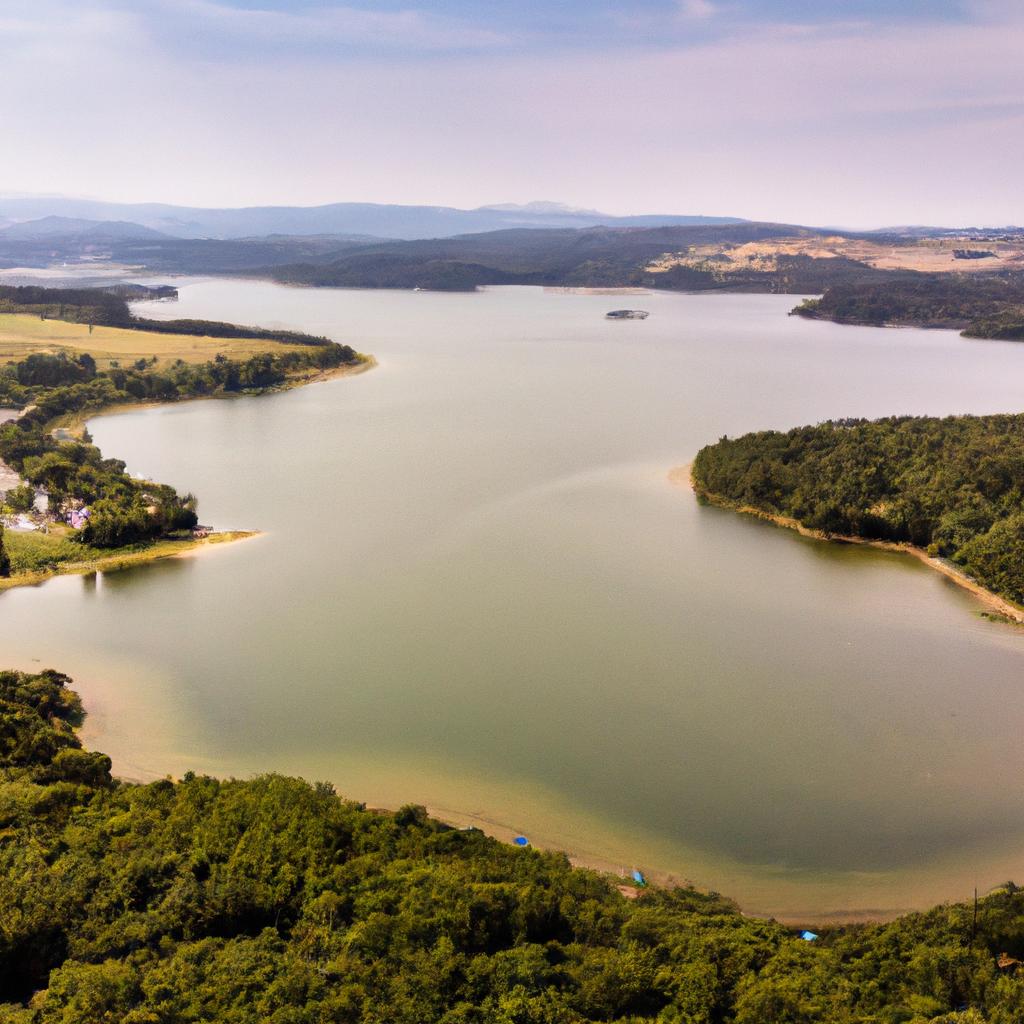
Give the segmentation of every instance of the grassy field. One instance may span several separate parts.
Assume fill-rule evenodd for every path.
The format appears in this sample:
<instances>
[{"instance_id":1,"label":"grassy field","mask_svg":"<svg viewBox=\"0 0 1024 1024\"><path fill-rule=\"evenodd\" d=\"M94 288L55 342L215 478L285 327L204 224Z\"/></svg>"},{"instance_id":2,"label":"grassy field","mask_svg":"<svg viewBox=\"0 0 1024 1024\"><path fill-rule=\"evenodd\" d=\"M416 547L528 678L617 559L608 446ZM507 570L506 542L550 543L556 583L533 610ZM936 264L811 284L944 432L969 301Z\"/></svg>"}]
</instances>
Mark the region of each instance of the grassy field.
<instances>
[{"instance_id":1,"label":"grassy field","mask_svg":"<svg viewBox=\"0 0 1024 1024\"><path fill-rule=\"evenodd\" d=\"M96 549L72 540L68 528L55 524L48 533L7 530L4 535L4 543L11 562L11 577L0 579L0 591L23 585L32 585L56 575L116 571L164 558L177 556L203 547L253 537L257 533L240 531L217 533L201 539L186 538L165 540L113 549Z\"/></svg>"},{"instance_id":2,"label":"grassy field","mask_svg":"<svg viewBox=\"0 0 1024 1024\"><path fill-rule=\"evenodd\" d=\"M652 273L666 272L678 266L701 268L711 262L716 272L726 278L731 274L752 271L770 272L777 269L779 258L801 256L821 259L844 257L882 270L906 270L935 273L976 273L997 270L1019 270L1024 268L1024 246L1018 242L990 241L974 243L968 237L932 238L902 241L897 244L840 236L826 237L815 236L783 238L737 244L711 244L691 246L687 252L669 253L651 262L646 269ZM980 259L960 260L954 258L953 249L980 249L993 252L994 256Z\"/></svg>"},{"instance_id":3,"label":"grassy field","mask_svg":"<svg viewBox=\"0 0 1024 1024\"><path fill-rule=\"evenodd\" d=\"M33 353L56 353L62 350L73 356L86 351L93 356L100 369L108 368L113 360L127 367L140 358L158 357L158 364L172 363L179 359L189 363L209 362L219 353L235 359L247 357L257 353L294 351L296 346L270 341L234 338L216 338L171 334L98 326L90 334L88 326L22 314L0 314L0 364L21 359Z\"/></svg>"}]
</instances>

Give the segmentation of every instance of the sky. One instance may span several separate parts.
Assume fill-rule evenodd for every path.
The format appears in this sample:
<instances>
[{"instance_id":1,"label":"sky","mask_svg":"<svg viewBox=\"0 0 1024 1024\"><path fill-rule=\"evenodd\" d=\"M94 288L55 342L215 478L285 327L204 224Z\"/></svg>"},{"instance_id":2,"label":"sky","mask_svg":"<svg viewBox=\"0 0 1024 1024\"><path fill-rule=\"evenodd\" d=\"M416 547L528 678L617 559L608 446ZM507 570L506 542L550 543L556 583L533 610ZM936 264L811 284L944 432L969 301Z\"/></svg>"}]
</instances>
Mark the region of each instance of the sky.
<instances>
[{"instance_id":1,"label":"sky","mask_svg":"<svg viewBox=\"0 0 1024 1024\"><path fill-rule=\"evenodd\" d=\"M346 201L460 206L550 199L610 213L712 214L852 227L906 224L985 225L1024 224L1024 0L429 0L351 0L0 0L0 193L58 193L123 201L160 201L202 206L301 205Z\"/></svg>"}]
</instances>

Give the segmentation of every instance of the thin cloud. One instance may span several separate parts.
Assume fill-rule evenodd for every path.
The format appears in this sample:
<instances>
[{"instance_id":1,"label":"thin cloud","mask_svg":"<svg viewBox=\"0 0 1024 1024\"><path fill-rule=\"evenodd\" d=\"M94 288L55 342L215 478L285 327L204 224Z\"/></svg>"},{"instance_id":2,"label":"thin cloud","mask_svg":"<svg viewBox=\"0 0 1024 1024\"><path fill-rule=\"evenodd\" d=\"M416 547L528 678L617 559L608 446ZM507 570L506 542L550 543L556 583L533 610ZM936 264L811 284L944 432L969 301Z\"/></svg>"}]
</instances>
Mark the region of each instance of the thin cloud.
<instances>
[{"instance_id":1,"label":"thin cloud","mask_svg":"<svg viewBox=\"0 0 1024 1024\"><path fill-rule=\"evenodd\" d=\"M508 45L509 37L492 29L410 8L390 11L338 5L302 11L269 10L264 8L230 6L210 0L163 0L161 19L165 28L169 21L179 29L185 28L206 47L215 44L270 47L283 53L296 49L328 50L336 48L360 48L412 52L465 51L487 50Z\"/></svg>"},{"instance_id":2,"label":"thin cloud","mask_svg":"<svg viewBox=\"0 0 1024 1024\"><path fill-rule=\"evenodd\" d=\"M18 20L23 34L0 64L0 136L6 140L0 189L58 191L214 205L355 200L461 205L546 196L612 212L710 212L816 223L1020 222L1018 170L1024 159L1021 111L1024 100L1024 23L1010 10L968 22L735 22L741 4L723 1L710 19L683 26L672 5L661 6L662 20L676 26L677 38L619 32L612 42L568 49L556 45L502 49L503 31L460 50L437 49L445 41L474 42L435 18L368 20L324 7L254 19L216 0L152 1L98 11L84 33L87 0L72 7L50 0L14 1L3 16ZM409 24L406 49L377 45L380 33ZM42 10L50 26L27 46L23 21ZM36 46L62 47L43 75ZM308 39L318 31L328 39L321 50Z\"/></svg>"},{"instance_id":3,"label":"thin cloud","mask_svg":"<svg viewBox=\"0 0 1024 1024\"><path fill-rule=\"evenodd\" d=\"M710 0L679 0L679 13L685 20L700 21L711 18L718 13L718 6Z\"/></svg>"}]
</instances>

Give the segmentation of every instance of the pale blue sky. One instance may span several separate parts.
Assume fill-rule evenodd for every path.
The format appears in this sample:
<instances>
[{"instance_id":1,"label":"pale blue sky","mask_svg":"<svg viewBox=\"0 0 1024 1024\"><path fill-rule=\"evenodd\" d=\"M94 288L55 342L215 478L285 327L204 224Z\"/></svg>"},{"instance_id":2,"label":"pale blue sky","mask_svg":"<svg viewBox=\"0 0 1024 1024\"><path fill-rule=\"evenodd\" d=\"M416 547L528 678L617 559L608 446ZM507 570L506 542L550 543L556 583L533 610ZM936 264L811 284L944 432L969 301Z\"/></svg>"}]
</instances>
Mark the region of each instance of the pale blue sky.
<instances>
[{"instance_id":1,"label":"pale blue sky","mask_svg":"<svg viewBox=\"0 0 1024 1024\"><path fill-rule=\"evenodd\" d=\"M853 0L829 4L807 0L562 0L448 0L333 3L326 0L4 0L0 5L1 191L46 191L211 205L377 201L461 205L550 198L615 212L718 213L819 223L1003 223L1024 221L1018 180L1024 149L1024 4L1018 0Z\"/></svg>"}]
</instances>

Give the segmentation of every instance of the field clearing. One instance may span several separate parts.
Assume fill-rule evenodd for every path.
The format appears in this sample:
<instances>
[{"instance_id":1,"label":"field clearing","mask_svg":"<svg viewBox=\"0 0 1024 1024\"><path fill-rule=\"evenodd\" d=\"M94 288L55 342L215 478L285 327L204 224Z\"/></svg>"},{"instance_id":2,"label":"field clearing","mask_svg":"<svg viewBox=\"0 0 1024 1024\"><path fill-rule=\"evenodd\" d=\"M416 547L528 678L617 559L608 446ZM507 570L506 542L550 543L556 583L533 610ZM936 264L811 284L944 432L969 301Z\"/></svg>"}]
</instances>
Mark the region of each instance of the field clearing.
<instances>
[{"instance_id":1,"label":"field clearing","mask_svg":"<svg viewBox=\"0 0 1024 1024\"><path fill-rule=\"evenodd\" d=\"M61 525L54 524L48 533L6 530L5 545L11 560L11 576L0 579L0 592L19 586L38 584L56 575L86 575L98 572L115 572L166 558L186 556L217 545L260 536L256 531L230 531L211 534L203 538L170 538L112 549L99 549L80 544L72 539L72 531Z\"/></svg>"},{"instance_id":2,"label":"field clearing","mask_svg":"<svg viewBox=\"0 0 1024 1024\"><path fill-rule=\"evenodd\" d=\"M0 364L20 360L33 353L53 354L62 351L74 356L87 351L96 361L99 369L107 369L113 361L127 367L139 359L156 357L159 365L172 363L179 359L189 363L210 362L219 352L231 358L244 358L258 353L295 351L298 346L271 341L241 338L217 338L98 326L90 333L88 325L72 323L25 314L0 314Z\"/></svg>"},{"instance_id":3,"label":"field clearing","mask_svg":"<svg viewBox=\"0 0 1024 1024\"><path fill-rule=\"evenodd\" d=\"M798 255L821 259L843 257L861 262L878 269L944 273L971 273L1024 267L1024 248L1019 242L990 241L974 242L967 238L930 238L898 245L882 244L863 239L813 236L776 239L732 245L695 245L686 252L667 253L647 266L649 272L665 272L676 266L704 267L710 265L721 276L750 271L776 271L778 258ZM976 259L954 259L953 249L991 250L995 256Z\"/></svg>"}]
</instances>

